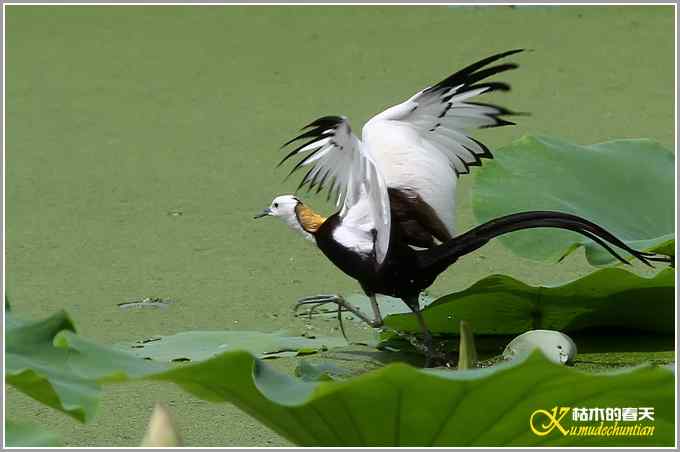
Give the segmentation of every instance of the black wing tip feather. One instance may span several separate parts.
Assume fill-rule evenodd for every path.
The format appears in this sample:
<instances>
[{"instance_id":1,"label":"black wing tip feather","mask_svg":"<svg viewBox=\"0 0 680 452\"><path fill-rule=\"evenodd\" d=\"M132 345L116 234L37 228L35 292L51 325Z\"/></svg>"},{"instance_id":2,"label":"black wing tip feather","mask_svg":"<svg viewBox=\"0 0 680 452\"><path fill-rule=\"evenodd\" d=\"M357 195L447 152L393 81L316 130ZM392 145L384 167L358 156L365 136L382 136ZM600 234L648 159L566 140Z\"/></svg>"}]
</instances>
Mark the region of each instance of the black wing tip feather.
<instances>
[{"instance_id":1,"label":"black wing tip feather","mask_svg":"<svg viewBox=\"0 0 680 452\"><path fill-rule=\"evenodd\" d=\"M329 115L317 119L301 128L302 133L288 141L281 146L282 150L294 142L303 139L310 138L312 139L296 146L293 150L289 151L277 165L277 168L297 154L305 147L311 145L320 140L334 135L336 130L343 124L349 128L348 119L344 116ZM314 176L310 178L311 173L316 167L314 164L307 172L300 182L294 193L300 191L306 184L308 192L317 187L316 193L319 193L324 187L331 170L327 170L319 180L320 172L317 172ZM323 146L321 146L297 162L288 174L283 179L286 180L304 165L306 161L320 151ZM328 195L329 200L335 188L335 180L333 180Z\"/></svg>"},{"instance_id":2,"label":"black wing tip feather","mask_svg":"<svg viewBox=\"0 0 680 452\"><path fill-rule=\"evenodd\" d=\"M527 50L520 48L497 53L469 65L458 71L436 84L423 91L427 92L443 94L455 87L461 87L456 92L442 96L441 101L447 103L439 118L444 117L451 108L451 99L457 94L480 89L484 90L481 94L496 91L510 91L511 87L508 83L497 81L484 81L485 79L504 72L518 68L518 64L511 62L488 66L501 59ZM463 101L464 104L476 105L491 108L496 111L486 114L494 123L479 128L490 128L514 125L516 124L500 116L521 116L529 114L522 112L515 112L506 108L493 104L468 101ZM472 140L482 149L482 153L477 153L467 147L464 147L475 157L473 163L459 159L465 169L454 168L456 175L469 174L471 166L481 166L483 158L493 159L493 154L484 144L474 138L467 136ZM431 131L435 130L437 126L435 126Z\"/></svg>"},{"instance_id":3,"label":"black wing tip feather","mask_svg":"<svg viewBox=\"0 0 680 452\"><path fill-rule=\"evenodd\" d=\"M299 130L303 130L312 127L325 127L326 129L336 127L341 124L347 122L347 118L345 116L329 115L327 116L321 117L308 124Z\"/></svg>"},{"instance_id":4,"label":"black wing tip feather","mask_svg":"<svg viewBox=\"0 0 680 452\"><path fill-rule=\"evenodd\" d=\"M505 126L516 125L516 123L511 121L506 120L495 116L493 116L493 118L496 122L496 123L488 125L484 125L479 127L481 129L492 128L501 127Z\"/></svg>"},{"instance_id":5,"label":"black wing tip feather","mask_svg":"<svg viewBox=\"0 0 680 452\"><path fill-rule=\"evenodd\" d=\"M455 87L459 86L455 93L451 93L442 97L441 101L449 104L440 115L441 118L450 110L450 101L455 95L479 89L485 90L481 94L496 91L510 91L511 87L508 83L499 81L483 81L487 78L520 67L515 63L506 63L485 67L494 62L505 57L524 51L526 49L514 49L493 55L470 65L449 76L435 85L425 90L426 92L443 94ZM515 123L502 118L500 116L524 115L497 105L465 101L466 104L485 106L497 110L497 112L488 114L489 118L493 119L495 123L480 128L489 128L515 125Z\"/></svg>"},{"instance_id":6,"label":"black wing tip feather","mask_svg":"<svg viewBox=\"0 0 680 452\"><path fill-rule=\"evenodd\" d=\"M276 168L280 167L283 163L296 154L303 148L313 143L318 140L318 137L316 137L311 140L304 143L296 147L285 156L283 158L277 165ZM284 147L296 140L293 140L288 143L280 148L283 149Z\"/></svg>"},{"instance_id":7,"label":"black wing tip feather","mask_svg":"<svg viewBox=\"0 0 680 452\"><path fill-rule=\"evenodd\" d=\"M492 108L498 111L493 115L506 116L531 116L531 112L514 111L501 106L495 104L472 101L465 100L464 104L485 107Z\"/></svg>"},{"instance_id":8,"label":"black wing tip feather","mask_svg":"<svg viewBox=\"0 0 680 452\"><path fill-rule=\"evenodd\" d=\"M506 113L502 113L502 115L511 116L522 116L527 117L532 116L532 113L530 112L518 111L509 111Z\"/></svg>"},{"instance_id":9,"label":"black wing tip feather","mask_svg":"<svg viewBox=\"0 0 680 452\"><path fill-rule=\"evenodd\" d=\"M309 138L313 138L317 139L324 136L324 132L330 129L330 127L322 126L317 126L316 128L308 130L302 133L291 139L282 145L281 148L284 148L294 142L301 139Z\"/></svg>"},{"instance_id":10,"label":"black wing tip feather","mask_svg":"<svg viewBox=\"0 0 680 452\"><path fill-rule=\"evenodd\" d=\"M458 170L458 168L454 166L454 171L457 177L459 177L464 174L470 174L470 167L475 166L482 166L482 159L493 159L494 157L488 147L481 142L472 137L468 136L466 137L474 142L482 149L482 153L477 153L468 147L463 145L464 148L474 156L475 160L472 162L465 162L462 158L458 157L458 159L462 164L464 166L464 170Z\"/></svg>"},{"instance_id":11,"label":"black wing tip feather","mask_svg":"<svg viewBox=\"0 0 680 452\"><path fill-rule=\"evenodd\" d=\"M494 157L488 147L481 142L472 137L468 136L468 138L474 142L479 146L481 147L483 152L480 154L476 154L480 159L482 158L493 159Z\"/></svg>"},{"instance_id":12,"label":"black wing tip feather","mask_svg":"<svg viewBox=\"0 0 680 452\"><path fill-rule=\"evenodd\" d=\"M486 82L482 83L467 85L463 86L461 90L457 91L456 95L457 94L466 92L482 88L486 88L484 93L496 91L507 92L511 91L511 87L508 83L504 82Z\"/></svg>"},{"instance_id":13,"label":"black wing tip feather","mask_svg":"<svg viewBox=\"0 0 680 452\"><path fill-rule=\"evenodd\" d=\"M457 72L462 73L471 73L476 71L494 62L509 56L514 55L526 51L524 47L515 49L504 51L491 55L469 65Z\"/></svg>"},{"instance_id":14,"label":"black wing tip feather","mask_svg":"<svg viewBox=\"0 0 680 452\"><path fill-rule=\"evenodd\" d=\"M474 83L484 78L509 70L515 69L519 66L514 63L506 63L485 69L481 69L492 63L506 57L525 51L525 49L514 49L495 54L473 63L454 73L445 79L425 90L427 92L434 92L460 85L474 86ZM510 89L509 85L501 83L491 84L491 90L497 90L506 91ZM474 89L483 86L477 85Z\"/></svg>"},{"instance_id":15,"label":"black wing tip feather","mask_svg":"<svg viewBox=\"0 0 680 452\"><path fill-rule=\"evenodd\" d=\"M326 116L319 118L301 128L300 132L310 128L313 128L302 133L291 139L282 145L281 148L284 148L295 141L306 138L311 137L319 138L324 136L324 132L331 129L335 129L342 124L347 124L347 118L344 116Z\"/></svg>"},{"instance_id":16,"label":"black wing tip feather","mask_svg":"<svg viewBox=\"0 0 680 452\"><path fill-rule=\"evenodd\" d=\"M306 146L310 145L319 140L333 135L334 132L327 131L333 131L342 124L347 124L347 118L344 116L324 116L313 121L299 130L304 132L285 142L281 147L282 150L296 141L308 138L312 139L303 144L299 145L287 154L276 166L278 168L289 159L295 155ZM296 171L304 161L316 153L318 149L297 164L289 175Z\"/></svg>"}]
</instances>

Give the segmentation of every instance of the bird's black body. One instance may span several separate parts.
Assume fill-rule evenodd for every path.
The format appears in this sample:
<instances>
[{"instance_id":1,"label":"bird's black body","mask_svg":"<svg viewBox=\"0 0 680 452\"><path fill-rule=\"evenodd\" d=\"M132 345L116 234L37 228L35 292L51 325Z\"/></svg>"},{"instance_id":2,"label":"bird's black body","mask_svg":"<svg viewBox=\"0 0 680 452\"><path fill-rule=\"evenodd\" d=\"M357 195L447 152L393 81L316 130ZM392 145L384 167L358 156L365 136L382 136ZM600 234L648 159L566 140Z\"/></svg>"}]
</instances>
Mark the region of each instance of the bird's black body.
<instances>
[{"instance_id":1,"label":"bird's black body","mask_svg":"<svg viewBox=\"0 0 680 452\"><path fill-rule=\"evenodd\" d=\"M536 211L514 214L494 219L448 241L430 248L417 250L408 245L408 241L403 238L403 231L399 223L393 223L389 250L386 259L379 265L373 254L363 255L345 247L333 238L333 231L340 225L341 217L337 213L328 218L314 234L318 247L335 265L345 273L358 281L367 295L382 294L400 298L412 308L418 309L417 302L420 293L434 283L437 277L461 257L481 247L497 236L524 229L549 227L574 231L594 241L602 246L623 263L628 264L609 244L619 247L649 266L651 261L669 261L667 258L634 250L603 228L578 216L564 213L548 211Z\"/></svg>"},{"instance_id":2,"label":"bird's black body","mask_svg":"<svg viewBox=\"0 0 680 452\"><path fill-rule=\"evenodd\" d=\"M333 238L333 232L340 224L340 218L339 214L334 214L325 221L314 235L319 248L335 265L345 273L358 281L367 295L382 294L400 298L406 301L417 297L420 292L431 285L439 274L423 267L421 263L421 256L400 237L401 233L397 223L393 224L391 235L391 245L385 261L381 264L377 263L374 254L360 254L343 246Z\"/></svg>"}]
</instances>

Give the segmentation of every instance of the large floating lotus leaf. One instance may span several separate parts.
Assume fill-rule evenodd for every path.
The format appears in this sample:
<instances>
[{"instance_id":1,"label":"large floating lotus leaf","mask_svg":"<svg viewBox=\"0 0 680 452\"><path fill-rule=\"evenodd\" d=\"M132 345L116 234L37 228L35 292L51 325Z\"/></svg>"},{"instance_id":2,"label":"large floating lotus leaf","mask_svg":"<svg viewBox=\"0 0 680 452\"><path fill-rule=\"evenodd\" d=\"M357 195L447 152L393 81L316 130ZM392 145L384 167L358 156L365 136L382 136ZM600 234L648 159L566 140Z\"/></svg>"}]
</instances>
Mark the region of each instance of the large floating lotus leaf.
<instances>
[{"instance_id":1,"label":"large floating lotus leaf","mask_svg":"<svg viewBox=\"0 0 680 452\"><path fill-rule=\"evenodd\" d=\"M493 153L495 158L482 166L476 174L472 196L474 213L481 223L503 215L531 210L554 210L576 214L600 225L638 249L674 255L674 174L675 162L673 153L656 142L646 139L629 139L584 146L568 143L555 138L526 136ZM583 245L586 249L586 256L592 264L605 264L615 260L593 242L575 233L552 229L536 229L508 234L499 238L515 253L533 259L554 261Z\"/></svg>"},{"instance_id":2,"label":"large floating lotus leaf","mask_svg":"<svg viewBox=\"0 0 680 452\"><path fill-rule=\"evenodd\" d=\"M119 346L131 351L135 356L161 361L201 361L226 351L239 350L248 351L261 358L271 358L313 353L333 347L346 345L346 341L342 338L336 337L315 337L291 336L284 332L265 333L254 331L188 331L169 336L162 336L137 342L133 344Z\"/></svg>"},{"instance_id":3,"label":"large floating lotus leaf","mask_svg":"<svg viewBox=\"0 0 680 452\"><path fill-rule=\"evenodd\" d=\"M158 363L148 363L127 353L90 343L75 335L73 324L66 313L60 312L44 320L32 322L15 320L12 315L6 312L7 317L5 374L6 382L35 399L49 406L63 411L81 421L88 421L93 417L101 395L100 381L121 379L130 376L137 377L166 368Z\"/></svg>"},{"instance_id":4,"label":"large floating lotus leaf","mask_svg":"<svg viewBox=\"0 0 680 452\"><path fill-rule=\"evenodd\" d=\"M421 370L402 364L395 364L343 381L305 381L282 374L244 352L228 352L208 360L179 367L147 378L175 382L198 397L215 402L231 402L294 443L305 446L438 446L621 445L672 445L674 435L674 375L670 369L648 366L608 375L587 374L549 362L539 351L525 359L491 368L457 372L453 371ZM551 410L555 405L567 407L655 407L654 422L641 422L655 427L655 435L646 437L565 437L556 429L544 436L536 436L529 428L530 415L536 410ZM570 413L561 424L567 428L573 424Z\"/></svg>"},{"instance_id":5,"label":"large floating lotus leaf","mask_svg":"<svg viewBox=\"0 0 680 452\"><path fill-rule=\"evenodd\" d=\"M651 278L642 277L619 268L604 268L576 280L557 286L531 286L508 276L496 275L486 277L464 290L441 297L422 311L431 332L443 334L450 333L458 334L459 320L469 321L476 334L511 335L519 334L529 330L544 329L571 332L591 327L613 327L647 331L657 333L672 334L675 330L674 300L675 286L673 268L663 269ZM418 324L413 314L399 314L385 317L385 324L400 331L419 332Z\"/></svg>"},{"instance_id":6,"label":"large floating lotus leaf","mask_svg":"<svg viewBox=\"0 0 680 452\"><path fill-rule=\"evenodd\" d=\"M99 388L95 384L132 378L174 382L196 396L211 401L232 403L295 443L312 446L366 446L563 445L672 445L674 424L674 376L671 369L647 366L609 375L586 374L551 363L538 352L525 359L487 369L460 372L421 370L402 364L394 364L344 381L306 381L280 373L245 351L227 352L207 360L171 368L92 344L73 334L68 316L60 313L44 321L28 323L21 327L35 330L9 331L7 356L8 378L18 379L22 389L40 401L46 392L51 405L71 413L88 413ZM536 436L529 430L528 421L534 410L548 410L556 405L571 407L655 407L655 434L650 437L566 437L556 430L545 436ZM22 356L36 378L25 382L26 370L17 369L16 358L30 351L30 357ZM23 350L16 342L19 338L27 341ZM92 394L82 394L89 387L95 388ZM49 350L52 338L57 346ZM83 386L85 382L94 382L92 386ZM71 391L63 390L68 383Z\"/></svg>"},{"instance_id":7,"label":"large floating lotus leaf","mask_svg":"<svg viewBox=\"0 0 680 452\"><path fill-rule=\"evenodd\" d=\"M5 420L5 446L10 447L57 447L62 445L58 435L48 431L37 425L24 423L20 423L9 420Z\"/></svg>"}]
</instances>

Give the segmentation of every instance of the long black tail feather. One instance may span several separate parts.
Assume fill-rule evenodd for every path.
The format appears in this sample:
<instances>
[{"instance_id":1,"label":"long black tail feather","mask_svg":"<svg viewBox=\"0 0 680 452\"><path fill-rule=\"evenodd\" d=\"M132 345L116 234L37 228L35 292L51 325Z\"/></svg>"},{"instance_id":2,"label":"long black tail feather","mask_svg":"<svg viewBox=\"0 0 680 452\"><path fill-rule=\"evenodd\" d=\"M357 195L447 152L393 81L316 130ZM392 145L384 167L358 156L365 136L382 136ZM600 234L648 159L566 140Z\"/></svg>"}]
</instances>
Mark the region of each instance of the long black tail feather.
<instances>
[{"instance_id":1,"label":"long black tail feather","mask_svg":"<svg viewBox=\"0 0 680 452\"><path fill-rule=\"evenodd\" d=\"M568 230L576 232L590 239L604 248L613 256L628 266L630 262L613 249L612 245L623 250L648 266L653 267L652 262L663 262L672 263L672 259L666 256L643 252L634 249L600 226L576 215L551 211L530 211L500 217L478 226L438 246L418 252L422 268L438 272L442 272L459 258L480 248L494 238L504 234L520 230L536 228L555 228Z\"/></svg>"}]
</instances>

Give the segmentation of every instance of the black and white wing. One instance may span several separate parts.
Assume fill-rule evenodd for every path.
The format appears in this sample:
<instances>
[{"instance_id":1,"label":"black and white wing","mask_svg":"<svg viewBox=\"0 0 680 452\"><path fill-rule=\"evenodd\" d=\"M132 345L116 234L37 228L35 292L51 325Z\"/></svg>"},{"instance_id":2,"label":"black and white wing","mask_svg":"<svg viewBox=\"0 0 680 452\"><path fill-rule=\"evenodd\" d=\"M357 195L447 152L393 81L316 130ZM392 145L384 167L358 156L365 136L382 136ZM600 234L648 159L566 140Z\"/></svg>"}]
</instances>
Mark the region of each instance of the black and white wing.
<instances>
[{"instance_id":1,"label":"black and white wing","mask_svg":"<svg viewBox=\"0 0 680 452\"><path fill-rule=\"evenodd\" d=\"M316 188L318 192L327 187L329 197L335 196L337 205L342 206L340 217L352 216L357 221L356 228L376 229L375 246L376 260L381 264L384 260L389 246L390 226L390 207L387 186L374 161L370 152L353 133L346 118L335 116L325 116L302 128L306 131L284 144L285 147L299 140L310 139L304 143L295 147L283 158L279 165L295 155L304 155L292 169L291 173L304 166L309 168L297 189L307 186L310 190Z\"/></svg>"},{"instance_id":2,"label":"black and white wing","mask_svg":"<svg viewBox=\"0 0 680 452\"><path fill-rule=\"evenodd\" d=\"M484 79L517 67L515 63L492 63L522 50L512 50L488 57L462 69L436 84L422 90L407 100L380 113L367 122L362 131L362 142L369 149L392 194L393 219L405 240L413 246L428 247L437 242L443 242L455 236L455 196L457 177L470 171L470 167L481 165L482 158L492 158L492 154L484 144L470 136L471 129L503 126L513 124L502 117L514 113L504 108L474 100L477 96L494 91L506 91L510 87L505 83Z\"/></svg>"},{"instance_id":3,"label":"black and white wing","mask_svg":"<svg viewBox=\"0 0 680 452\"><path fill-rule=\"evenodd\" d=\"M378 135L389 135L389 126L407 125L417 134L412 137L419 141L421 145L411 147L419 152L438 152L446 156L457 175L469 173L469 167L481 165L481 158L493 158L492 154L486 146L468 135L468 130L495 127L515 124L501 117L517 113L496 105L472 101L476 96L493 91L506 91L510 89L507 83L483 80L495 75L518 67L514 62L488 66L499 60L524 50L516 49L497 54L483 59L460 70L438 83L419 92L406 101L388 109L372 118L364 128L364 138L371 136L372 128L377 130ZM399 134L395 127L394 133Z\"/></svg>"},{"instance_id":4,"label":"black and white wing","mask_svg":"<svg viewBox=\"0 0 680 452\"><path fill-rule=\"evenodd\" d=\"M369 209L369 223L377 230L376 251L378 261L382 262L387 252L391 221L397 222L406 242L415 246L428 247L436 240L442 242L454 237L454 223L456 176L469 172L469 167L481 165L481 158L492 158L492 154L485 145L468 135L471 129L514 124L501 117L514 113L504 108L471 100L481 94L509 89L508 84L483 79L517 67L515 63L491 64L522 50L512 50L491 56L468 66L438 83L419 92L406 101L375 115L362 129L362 141L353 135L346 118L333 116L323 117L303 128L308 130L284 145L306 138L311 139L291 150L282 162L296 155L304 155L290 173L304 166L310 167L299 185L320 191L328 187L329 196L337 196L338 205L342 204L341 214L359 225ZM400 207L393 220L390 216L390 195Z\"/></svg>"}]
</instances>

